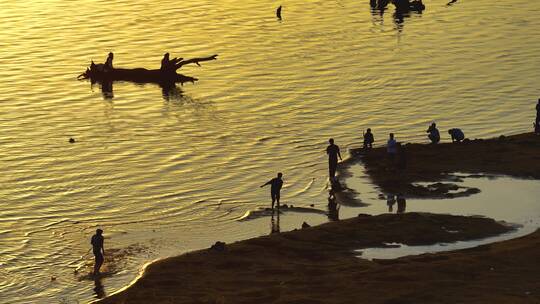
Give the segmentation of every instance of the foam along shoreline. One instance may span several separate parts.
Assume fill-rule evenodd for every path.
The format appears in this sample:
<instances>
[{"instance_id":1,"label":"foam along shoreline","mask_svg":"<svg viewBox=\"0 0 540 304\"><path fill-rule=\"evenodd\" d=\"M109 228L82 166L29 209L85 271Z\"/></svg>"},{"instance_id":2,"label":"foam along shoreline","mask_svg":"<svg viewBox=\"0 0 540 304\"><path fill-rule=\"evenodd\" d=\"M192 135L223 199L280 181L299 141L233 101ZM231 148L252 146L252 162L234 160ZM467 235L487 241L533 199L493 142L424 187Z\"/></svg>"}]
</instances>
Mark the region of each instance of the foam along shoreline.
<instances>
[{"instance_id":1,"label":"foam along shoreline","mask_svg":"<svg viewBox=\"0 0 540 304\"><path fill-rule=\"evenodd\" d=\"M398 269L388 270L384 264L356 258L355 249L383 246L390 241L410 245L428 245L440 242L454 242L488 237L511 231L513 227L485 218L430 214L426 213L408 213L404 214L386 214L375 216L363 215L342 221L326 223L315 227L254 238L226 245L224 250L205 249L158 261L149 265L139 279L133 285L97 303L208 303L270 303L313 303L344 302L360 298L372 300L376 298L387 299L397 293L388 293L387 297L368 297L374 288L373 284L382 280L386 282L407 283L396 277L410 277L410 273ZM434 271L430 262L415 263L413 269L423 275ZM429 285L451 278L455 279L456 273L448 273L437 280L424 282L426 290L433 289ZM330 295L329 300L321 301L322 295ZM438 255L425 255L428 261ZM448 258L443 258L444 263L451 263ZM403 292L407 289L400 288L395 291ZM463 274L459 273L458 277L463 280Z\"/></svg>"}]
</instances>

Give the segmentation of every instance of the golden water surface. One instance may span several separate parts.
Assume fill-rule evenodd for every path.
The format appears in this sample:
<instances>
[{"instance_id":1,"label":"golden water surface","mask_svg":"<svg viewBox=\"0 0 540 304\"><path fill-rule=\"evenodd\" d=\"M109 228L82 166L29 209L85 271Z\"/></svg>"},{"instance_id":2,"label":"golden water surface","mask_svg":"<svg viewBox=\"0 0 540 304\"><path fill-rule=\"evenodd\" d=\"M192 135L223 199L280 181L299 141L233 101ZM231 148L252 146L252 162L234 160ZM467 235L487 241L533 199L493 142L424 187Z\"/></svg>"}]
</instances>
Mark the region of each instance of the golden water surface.
<instances>
[{"instance_id":1,"label":"golden water surface","mask_svg":"<svg viewBox=\"0 0 540 304\"><path fill-rule=\"evenodd\" d=\"M78 300L85 302L95 297L93 282L73 273L88 261L89 238L98 225L106 231L105 249L130 248L119 266L120 270L104 280L106 294L115 291L132 280L144 261L192 249L205 247L218 239L228 241L269 233L268 223L236 222L246 211L269 205L268 190L258 187L280 171L284 173L283 201L299 206L326 205L327 164L324 151L328 137L334 137L343 150L359 144L362 131L371 126L380 145L391 131L402 141L426 141L425 128L436 120L444 136L450 127L461 127L469 138L528 132L535 116L534 106L539 95L540 2L528 0L461 0L450 6L440 0L424 0L427 8L422 14L413 13L395 22L393 5L384 12L371 11L368 1L337 0L333 1L203 0L186 1L98 0L1 1L0 7L0 303L70 303ZM114 82L112 94L102 94L99 86L75 79L91 61L102 62L110 50L115 54L114 66L158 68L163 53L188 58L219 54L218 60L181 68L184 74L200 78L199 82L164 91L157 85ZM282 21L275 19L275 8L283 4ZM300 223L284 221L284 226L297 227Z\"/></svg>"}]
</instances>

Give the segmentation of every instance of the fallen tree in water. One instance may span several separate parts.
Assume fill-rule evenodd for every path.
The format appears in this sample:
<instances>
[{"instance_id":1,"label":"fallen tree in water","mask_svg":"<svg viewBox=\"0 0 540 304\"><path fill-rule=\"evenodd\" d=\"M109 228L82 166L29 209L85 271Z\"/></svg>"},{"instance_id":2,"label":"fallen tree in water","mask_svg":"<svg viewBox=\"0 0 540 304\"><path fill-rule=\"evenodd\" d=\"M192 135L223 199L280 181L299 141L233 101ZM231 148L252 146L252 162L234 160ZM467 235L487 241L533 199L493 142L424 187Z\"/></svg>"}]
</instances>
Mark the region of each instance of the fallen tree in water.
<instances>
[{"instance_id":1,"label":"fallen tree in water","mask_svg":"<svg viewBox=\"0 0 540 304\"><path fill-rule=\"evenodd\" d=\"M111 59L110 66L106 63L100 64L96 64L92 61L89 67L81 74L76 79L89 79L94 82L109 83L113 81L130 81L138 83L175 84L173 83L178 83L182 84L188 82L193 83L198 80L197 78L177 73L176 71L186 64L196 64L200 66L200 62L215 60L217 59L217 55L213 55L208 57L194 58L186 60L182 58L174 58L169 63L169 68L154 69L136 68L131 69L123 68L112 68L112 57L110 53Z\"/></svg>"}]
</instances>

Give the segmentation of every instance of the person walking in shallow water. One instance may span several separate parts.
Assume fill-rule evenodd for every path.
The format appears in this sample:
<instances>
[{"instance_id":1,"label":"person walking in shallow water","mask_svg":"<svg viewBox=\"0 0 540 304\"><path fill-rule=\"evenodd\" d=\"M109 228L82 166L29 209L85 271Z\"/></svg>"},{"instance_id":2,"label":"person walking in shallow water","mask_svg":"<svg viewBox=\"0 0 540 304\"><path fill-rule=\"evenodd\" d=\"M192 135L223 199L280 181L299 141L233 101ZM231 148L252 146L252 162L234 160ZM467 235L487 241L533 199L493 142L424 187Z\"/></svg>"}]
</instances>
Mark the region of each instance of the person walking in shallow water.
<instances>
[{"instance_id":1,"label":"person walking in shallow water","mask_svg":"<svg viewBox=\"0 0 540 304\"><path fill-rule=\"evenodd\" d=\"M104 230L98 229L97 228L96 233L96 234L92 236L91 241L94 257L95 255L95 259L94 270L93 275L96 276L100 274L100 272L99 271L103 263L104 259L104 239L102 235L103 231Z\"/></svg>"},{"instance_id":2,"label":"person walking in shallow water","mask_svg":"<svg viewBox=\"0 0 540 304\"><path fill-rule=\"evenodd\" d=\"M270 180L264 184L260 186L261 188L266 186L267 185L271 185L271 189L272 209L274 209L274 206L277 201L277 206L279 210L280 202L280 191L282 187L283 183L282 177L282 173L281 172L277 174L277 177Z\"/></svg>"},{"instance_id":3,"label":"person walking in shallow water","mask_svg":"<svg viewBox=\"0 0 540 304\"><path fill-rule=\"evenodd\" d=\"M329 177L332 182L335 181L335 174L337 169L338 159L342 160L342 158L340 154L340 150L338 146L334 144L334 139L330 137L329 141L330 145L327 147L326 152L328 154L329 160Z\"/></svg>"}]
</instances>

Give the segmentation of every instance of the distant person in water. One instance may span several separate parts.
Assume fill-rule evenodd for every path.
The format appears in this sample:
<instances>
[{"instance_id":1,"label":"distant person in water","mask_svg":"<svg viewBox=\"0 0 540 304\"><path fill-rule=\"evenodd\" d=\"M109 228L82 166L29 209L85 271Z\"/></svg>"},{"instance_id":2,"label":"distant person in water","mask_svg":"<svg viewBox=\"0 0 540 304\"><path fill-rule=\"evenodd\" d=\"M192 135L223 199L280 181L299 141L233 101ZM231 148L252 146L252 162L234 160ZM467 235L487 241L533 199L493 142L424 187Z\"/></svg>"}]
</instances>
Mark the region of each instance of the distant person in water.
<instances>
[{"instance_id":1,"label":"distant person in water","mask_svg":"<svg viewBox=\"0 0 540 304\"><path fill-rule=\"evenodd\" d=\"M113 70L113 60L114 56L112 52L109 52L109 53L105 62L104 67L104 71L109 71Z\"/></svg>"},{"instance_id":2,"label":"distant person in water","mask_svg":"<svg viewBox=\"0 0 540 304\"><path fill-rule=\"evenodd\" d=\"M280 203L280 191L282 187L283 183L282 177L282 173L281 172L277 174L277 177L270 180L264 184L260 186L261 188L267 185L271 185L271 189L272 209L274 209L274 206L277 201L277 206L279 209Z\"/></svg>"},{"instance_id":3,"label":"distant person in water","mask_svg":"<svg viewBox=\"0 0 540 304\"><path fill-rule=\"evenodd\" d=\"M397 195L397 200L396 198L397 204L397 213L404 213L406 209L406 200L404 196L401 193Z\"/></svg>"},{"instance_id":4,"label":"distant person in water","mask_svg":"<svg viewBox=\"0 0 540 304\"><path fill-rule=\"evenodd\" d=\"M371 149L372 147L373 141L374 143L374 138L373 133L372 133L370 128L368 128L366 132L363 136L364 139L363 146L364 149Z\"/></svg>"},{"instance_id":5,"label":"distant person in water","mask_svg":"<svg viewBox=\"0 0 540 304\"><path fill-rule=\"evenodd\" d=\"M103 263L104 259L104 239L102 235L103 231L104 230L98 229L97 228L96 233L96 234L92 236L91 240L92 250L93 248L93 253L95 257L94 271L93 274L95 275L99 275L99 271Z\"/></svg>"},{"instance_id":6,"label":"distant person in water","mask_svg":"<svg viewBox=\"0 0 540 304\"><path fill-rule=\"evenodd\" d=\"M329 145L326 150L327 155L328 153L329 161L329 177L332 182L335 180L335 174L337 169L338 159L342 160L342 158L340 154L340 150L338 146L334 144L334 139L330 137L329 141Z\"/></svg>"},{"instance_id":7,"label":"distant person in water","mask_svg":"<svg viewBox=\"0 0 540 304\"><path fill-rule=\"evenodd\" d=\"M437 144L440 140L440 135L435 123L432 123L428 129L427 129L426 133L429 133L428 138L431 140L432 144Z\"/></svg>"},{"instance_id":8,"label":"distant person in water","mask_svg":"<svg viewBox=\"0 0 540 304\"><path fill-rule=\"evenodd\" d=\"M464 134L461 129L457 128L455 128L448 130L448 132L450 134L452 141L452 142L456 142L458 143L464 140L465 137Z\"/></svg>"},{"instance_id":9,"label":"distant person in water","mask_svg":"<svg viewBox=\"0 0 540 304\"><path fill-rule=\"evenodd\" d=\"M389 134L389 139L387 142L387 153L392 163L392 165L395 161L396 156L397 152L397 143L395 139L394 138L394 134L392 133Z\"/></svg>"},{"instance_id":10,"label":"distant person in water","mask_svg":"<svg viewBox=\"0 0 540 304\"><path fill-rule=\"evenodd\" d=\"M282 18L281 13L282 9L282 6L281 5L277 8L276 12L276 16L280 21Z\"/></svg>"},{"instance_id":11,"label":"distant person in water","mask_svg":"<svg viewBox=\"0 0 540 304\"><path fill-rule=\"evenodd\" d=\"M169 70L170 68L171 63L170 62L170 55L169 53L165 53L162 60L161 61L161 65L160 70L164 72Z\"/></svg>"}]
</instances>

